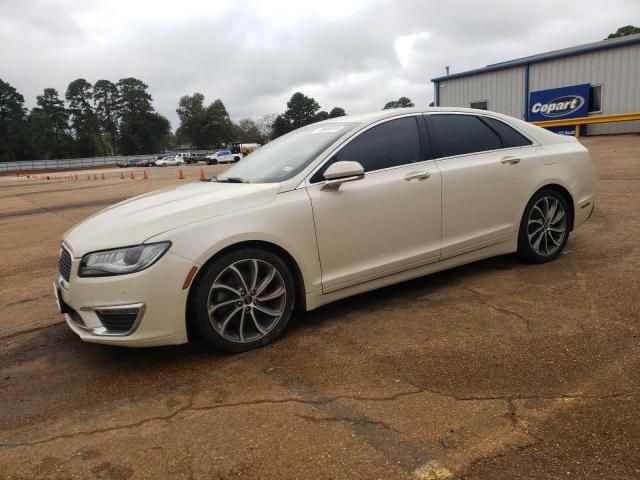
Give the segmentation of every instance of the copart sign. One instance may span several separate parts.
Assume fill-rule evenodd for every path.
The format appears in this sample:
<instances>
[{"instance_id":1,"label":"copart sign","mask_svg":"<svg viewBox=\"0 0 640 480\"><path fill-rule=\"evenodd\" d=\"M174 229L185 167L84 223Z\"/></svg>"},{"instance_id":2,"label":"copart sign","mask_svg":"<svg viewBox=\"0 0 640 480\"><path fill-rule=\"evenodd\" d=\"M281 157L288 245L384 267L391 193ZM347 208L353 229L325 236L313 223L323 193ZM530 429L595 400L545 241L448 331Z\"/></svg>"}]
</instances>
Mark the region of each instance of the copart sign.
<instances>
[{"instance_id":1,"label":"copart sign","mask_svg":"<svg viewBox=\"0 0 640 480\"><path fill-rule=\"evenodd\" d=\"M529 102L528 121L539 121L570 118L585 117L588 115L589 84L583 84L532 92L531 91Z\"/></svg>"}]
</instances>

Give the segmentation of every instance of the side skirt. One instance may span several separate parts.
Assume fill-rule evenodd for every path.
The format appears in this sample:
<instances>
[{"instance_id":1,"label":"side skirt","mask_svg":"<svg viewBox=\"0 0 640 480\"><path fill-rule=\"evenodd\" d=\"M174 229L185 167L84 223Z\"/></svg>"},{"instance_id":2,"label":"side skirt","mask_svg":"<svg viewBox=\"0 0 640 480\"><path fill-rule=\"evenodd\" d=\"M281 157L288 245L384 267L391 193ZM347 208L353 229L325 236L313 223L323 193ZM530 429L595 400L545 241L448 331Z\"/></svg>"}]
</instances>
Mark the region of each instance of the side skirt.
<instances>
[{"instance_id":1,"label":"side skirt","mask_svg":"<svg viewBox=\"0 0 640 480\"><path fill-rule=\"evenodd\" d=\"M309 311L338 300L369 291L416 278L488 258L515 252L517 248L517 234L511 234L504 241L470 252L408 270L396 273L367 282L324 294L320 292L311 293L306 295L306 301L307 311Z\"/></svg>"}]
</instances>

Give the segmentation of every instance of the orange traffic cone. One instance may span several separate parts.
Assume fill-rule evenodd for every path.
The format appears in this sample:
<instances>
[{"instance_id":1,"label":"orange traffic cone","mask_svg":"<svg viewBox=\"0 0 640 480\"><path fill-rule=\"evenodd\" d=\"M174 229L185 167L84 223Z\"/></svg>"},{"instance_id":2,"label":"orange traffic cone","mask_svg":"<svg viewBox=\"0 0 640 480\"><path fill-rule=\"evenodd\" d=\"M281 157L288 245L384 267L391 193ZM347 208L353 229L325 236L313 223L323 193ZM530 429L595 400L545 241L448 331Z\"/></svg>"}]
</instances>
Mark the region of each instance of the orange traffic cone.
<instances>
[{"instance_id":1,"label":"orange traffic cone","mask_svg":"<svg viewBox=\"0 0 640 480\"><path fill-rule=\"evenodd\" d=\"M87 180L90 180L91 179L89 173L87 176Z\"/></svg>"},{"instance_id":2,"label":"orange traffic cone","mask_svg":"<svg viewBox=\"0 0 640 480\"><path fill-rule=\"evenodd\" d=\"M78 180L78 176L79 175L75 174L75 180Z\"/></svg>"},{"instance_id":3,"label":"orange traffic cone","mask_svg":"<svg viewBox=\"0 0 640 480\"><path fill-rule=\"evenodd\" d=\"M184 173L183 173L182 169L179 169L179 173L177 179L185 179Z\"/></svg>"},{"instance_id":4,"label":"orange traffic cone","mask_svg":"<svg viewBox=\"0 0 640 480\"><path fill-rule=\"evenodd\" d=\"M101 180L105 180L105 176L103 172L101 175Z\"/></svg>"},{"instance_id":5,"label":"orange traffic cone","mask_svg":"<svg viewBox=\"0 0 640 480\"><path fill-rule=\"evenodd\" d=\"M124 179L124 175L122 171L120 171L120 178L121 180Z\"/></svg>"},{"instance_id":6,"label":"orange traffic cone","mask_svg":"<svg viewBox=\"0 0 640 480\"><path fill-rule=\"evenodd\" d=\"M133 170L130 172L130 179L135 179L135 176Z\"/></svg>"},{"instance_id":7,"label":"orange traffic cone","mask_svg":"<svg viewBox=\"0 0 640 480\"><path fill-rule=\"evenodd\" d=\"M97 180L97 176L95 173L93 176L93 180Z\"/></svg>"},{"instance_id":8,"label":"orange traffic cone","mask_svg":"<svg viewBox=\"0 0 640 480\"><path fill-rule=\"evenodd\" d=\"M145 169L143 172L143 179L148 179L147 171Z\"/></svg>"},{"instance_id":9,"label":"orange traffic cone","mask_svg":"<svg viewBox=\"0 0 640 480\"><path fill-rule=\"evenodd\" d=\"M206 181L206 178L203 168L201 168L200 173L200 181Z\"/></svg>"}]
</instances>

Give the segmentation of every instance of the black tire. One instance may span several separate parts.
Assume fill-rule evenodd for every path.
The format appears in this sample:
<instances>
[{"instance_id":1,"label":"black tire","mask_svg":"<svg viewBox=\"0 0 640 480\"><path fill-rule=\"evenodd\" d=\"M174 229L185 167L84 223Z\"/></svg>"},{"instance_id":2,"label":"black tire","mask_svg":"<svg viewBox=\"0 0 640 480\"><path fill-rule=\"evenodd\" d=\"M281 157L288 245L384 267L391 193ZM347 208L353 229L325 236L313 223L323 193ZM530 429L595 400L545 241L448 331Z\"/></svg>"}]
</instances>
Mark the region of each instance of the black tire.
<instances>
[{"instance_id":1,"label":"black tire","mask_svg":"<svg viewBox=\"0 0 640 480\"><path fill-rule=\"evenodd\" d=\"M533 263L545 263L556 259L562 252L568 240L573 220L571 216L571 211L565 198L558 190L551 188L543 188L532 197L525 208L519 229L517 254L522 260ZM554 199L558 205L551 216L550 221L543 221L545 216L544 208L540 209L539 202L545 203L545 199ZM561 225L565 230L560 238L559 233L553 233L553 238L549 232L544 232L545 227L554 227L559 230ZM551 223L555 218L560 217L559 210L560 206L564 213L560 219ZM545 254L543 245L551 246ZM541 234L536 234L541 227L543 231ZM539 237L540 241L536 242Z\"/></svg>"},{"instance_id":2,"label":"black tire","mask_svg":"<svg viewBox=\"0 0 640 480\"><path fill-rule=\"evenodd\" d=\"M196 335L198 339L215 348L230 353L240 353L267 345L282 334L290 320L294 309L296 298L296 291L294 278L287 265L278 255L266 250L251 248L246 248L231 252L205 265L195 281L189 298L188 313L189 331ZM224 336L215 329L209 315L209 299L213 284L219 277L223 278L229 267L244 261L249 262L254 259L272 267L279 273L278 281L282 280L285 291L284 300L281 305L281 313L279 319L275 320L269 331L255 340L235 341ZM230 311L234 311L236 306L240 306L241 300L226 307L228 311L221 310L223 318ZM242 310L248 308L245 302L237 315L243 315ZM251 327L256 324L251 322L247 313L247 325ZM256 329L255 334L261 335ZM223 300L228 302L228 297Z\"/></svg>"}]
</instances>

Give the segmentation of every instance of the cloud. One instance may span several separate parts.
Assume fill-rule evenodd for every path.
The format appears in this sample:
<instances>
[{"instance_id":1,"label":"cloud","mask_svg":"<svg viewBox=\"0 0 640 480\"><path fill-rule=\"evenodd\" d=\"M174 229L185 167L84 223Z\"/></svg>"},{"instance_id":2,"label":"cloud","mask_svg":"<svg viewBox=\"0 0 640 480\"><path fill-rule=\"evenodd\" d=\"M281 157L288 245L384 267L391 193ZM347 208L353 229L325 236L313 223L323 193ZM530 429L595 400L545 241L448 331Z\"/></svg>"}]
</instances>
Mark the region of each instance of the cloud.
<instances>
[{"instance_id":1,"label":"cloud","mask_svg":"<svg viewBox=\"0 0 640 480\"><path fill-rule=\"evenodd\" d=\"M3 80L11 82L24 96L30 107L45 87L55 87L63 95L69 82L81 76L92 82L105 77L114 81L127 76L139 77L149 85L156 109L170 119L177 128L176 106L180 96L198 91L204 94L208 102L221 97L234 119L284 111L287 100L297 89L315 97L326 111L338 105L353 113L380 109L389 100L408 95L417 105L428 105L434 95L430 78L441 75L448 64L454 72L599 39L635 18L640 18L640 5L634 0L609 1L605 10L599 0L583 0L579 8L549 0L541 0L525 8L522 3L498 1L352 0L327 0L307 3L300 0L223 0L213 1L91 0L23 1L0 0L0 57Z\"/></svg>"}]
</instances>

